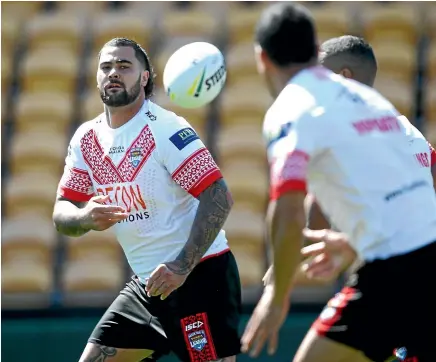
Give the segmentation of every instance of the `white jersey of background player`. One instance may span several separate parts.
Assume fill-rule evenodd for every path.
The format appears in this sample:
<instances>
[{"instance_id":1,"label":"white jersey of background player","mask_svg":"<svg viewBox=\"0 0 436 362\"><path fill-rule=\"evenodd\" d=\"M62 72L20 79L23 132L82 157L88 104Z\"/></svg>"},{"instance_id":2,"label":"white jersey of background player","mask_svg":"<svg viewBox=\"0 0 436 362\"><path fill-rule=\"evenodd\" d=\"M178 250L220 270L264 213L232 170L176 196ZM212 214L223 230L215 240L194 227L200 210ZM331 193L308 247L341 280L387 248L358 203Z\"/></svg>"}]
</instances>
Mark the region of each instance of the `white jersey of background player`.
<instances>
[{"instance_id":1,"label":"white jersey of background player","mask_svg":"<svg viewBox=\"0 0 436 362\"><path fill-rule=\"evenodd\" d=\"M392 105L372 89L345 79L322 67L315 67L301 72L286 86L266 115L264 131L269 137L268 157L271 164L271 198L277 198L284 192L294 189L306 190L314 194L323 211L337 228L349 235L351 243L361 258L368 261L408 252L426 244L436 236L436 204L431 173L419 171L430 166L430 150L423 135L421 141L415 129L405 117L401 117ZM417 144L421 158L412 157L410 141ZM420 205L412 215L408 211L411 205ZM288 106L292 99L293 108ZM371 104L370 109L363 104Z\"/></svg>"},{"instance_id":2,"label":"white jersey of background player","mask_svg":"<svg viewBox=\"0 0 436 362\"><path fill-rule=\"evenodd\" d=\"M123 126L113 129L107 124L104 113L91 121L84 123L76 132L71 141L64 172L58 193L68 199L79 201L87 201L94 195L107 195L109 204L122 206L129 214L126 219L114 225L116 235L134 272L143 280L147 279L158 264L175 259L188 239L198 204L197 196L212 183L221 177L221 173L209 152L186 120L170 112L147 100L137 115ZM204 257L228 250L227 240L222 230L215 241L206 253Z\"/></svg>"}]
</instances>

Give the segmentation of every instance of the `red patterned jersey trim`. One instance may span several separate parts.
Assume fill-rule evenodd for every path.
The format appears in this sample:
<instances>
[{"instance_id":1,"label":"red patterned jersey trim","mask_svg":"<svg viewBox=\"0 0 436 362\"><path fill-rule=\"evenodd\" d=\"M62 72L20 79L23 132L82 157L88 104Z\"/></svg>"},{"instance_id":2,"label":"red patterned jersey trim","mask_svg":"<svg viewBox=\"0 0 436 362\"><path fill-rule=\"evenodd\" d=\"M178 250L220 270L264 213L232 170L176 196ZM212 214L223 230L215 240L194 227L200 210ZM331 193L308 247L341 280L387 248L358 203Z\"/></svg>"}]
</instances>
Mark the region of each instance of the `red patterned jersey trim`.
<instances>
[{"instance_id":1,"label":"red patterned jersey trim","mask_svg":"<svg viewBox=\"0 0 436 362\"><path fill-rule=\"evenodd\" d=\"M70 168L66 166L61 180L58 189L58 193L62 196L70 200L82 202L87 201L93 196L93 188L92 181L87 171L75 168Z\"/></svg>"},{"instance_id":2,"label":"red patterned jersey trim","mask_svg":"<svg viewBox=\"0 0 436 362\"><path fill-rule=\"evenodd\" d=\"M106 156L103 149L93 129L88 131L81 140L81 151L85 162L91 170L93 179L100 185L128 182L133 182L155 148L155 140L147 124L143 129L127 150L125 155L117 167L107 154Z\"/></svg>"},{"instance_id":3,"label":"red patterned jersey trim","mask_svg":"<svg viewBox=\"0 0 436 362\"><path fill-rule=\"evenodd\" d=\"M195 152L189 157L173 172L172 177L174 181L193 196L196 197L214 182L222 177L222 175L210 152L205 148L201 148Z\"/></svg>"},{"instance_id":4,"label":"red patterned jersey trim","mask_svg":"<svg viewBox=\"0 0 436 362\"><path fill-rule=\"evenodd\" d=\"M271 200L277 200L282 194L293 191L302 191L306 192L306 181L307 167L309 159L309 155L302 151L296 150L287 155L285 159L277 159L273 161L271 169L271 181L270 196Z\"/></svg>"}]
</instances>

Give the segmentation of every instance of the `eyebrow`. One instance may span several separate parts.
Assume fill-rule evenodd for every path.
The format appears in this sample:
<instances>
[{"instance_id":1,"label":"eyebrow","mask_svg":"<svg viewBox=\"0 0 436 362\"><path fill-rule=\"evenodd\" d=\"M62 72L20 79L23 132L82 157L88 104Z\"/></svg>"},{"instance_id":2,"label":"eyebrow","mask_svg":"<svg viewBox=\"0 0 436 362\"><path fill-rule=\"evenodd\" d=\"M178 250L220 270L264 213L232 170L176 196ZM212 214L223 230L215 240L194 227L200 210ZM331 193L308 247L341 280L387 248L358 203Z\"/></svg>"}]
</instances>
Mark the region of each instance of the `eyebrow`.
<instances>
[{"instance_id":1,"label":"eyebrow","mask_svg":"<svg viewBox=\"0 0 436 362\"><path fill-rule=\"evenodd\" d=\"M121 64L121 63L125 64L125 63L133 65L131 64L134 64L130 61L126 59L120 59L115 61L116 64ZM101 65L99 66L104 65L109 65L113 63L114 62L106 61L99 64Z\"/></svg>"}]
</instances>

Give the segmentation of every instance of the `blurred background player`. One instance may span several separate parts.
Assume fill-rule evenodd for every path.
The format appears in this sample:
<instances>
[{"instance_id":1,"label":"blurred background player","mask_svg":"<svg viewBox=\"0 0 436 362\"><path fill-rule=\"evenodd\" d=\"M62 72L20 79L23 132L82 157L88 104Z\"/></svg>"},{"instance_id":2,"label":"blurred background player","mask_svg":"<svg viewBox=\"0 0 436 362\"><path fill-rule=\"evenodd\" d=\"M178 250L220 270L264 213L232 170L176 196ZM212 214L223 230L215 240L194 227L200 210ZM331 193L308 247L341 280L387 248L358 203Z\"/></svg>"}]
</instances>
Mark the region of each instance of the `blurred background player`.
<instances>
[{"instance_id":1,"label":"blurred background player","mask_svg":"<svg viewBox=\"0 0 436 362\"><path fill-rule=\"evenodd\" d=\"M436 201L431 174L428 146L421 161L412 156L408 146L413 125L376 91L357 82L351 82L318 65L315 26L311 15L303 6L292 3L280 3L269 7L262 15L257 25L255 51L259 70L276 100L267 113L264 122L264 133L269 136L268 155L271 165L271 197L267 218L268 235L274 250L273 284L267 287L246 328L243 338L243 350L256 357L267 341L270 355L276 351L277 335L289 308L289 298L299 263L299 231L304 225L303 203L306 190L313 192L322 209L337 228L349 235L348 240L365 264L335 298L331 300L300 346L294 361L383 361L392 356L392 350L403 345L420 360L429 361L434 357L426 328L427 321L436 322L436 315L432 307L436 302L429 280L436 271L432 260L436 255ZM402 299L393 306L389 299L400 289L413 295L418 290L424 299ZM413 268L404 270L405 263Z\"/></svg>"},{"instance_id":2,"label":"blurred background player","mask_svg":"<svg viewBox=\"0 0 436 362\"><path fill-rule=\"evenodd\" d=\"M135 275L107 310L94 330L79 362L104 361L136 362L151 356L156 359L172 350L181 361L196 361L233 360L240 348L238 330L241 296L239 276L235 260L228 246L222 227L232 207L232 198L219 169L208 150L186 120L160 107L149 99L153 91L153 69L147 54L135 41L123 38L115 38L105 44L99 54L99 66L97 72L97 86L105 109L104 113L79 127L70 143L64 173L59 185L53 218L58 231L68 236L79 236L91 230L101 231L113 226Z\"/></svg>"},{"instance_id":3,"label":"blurred background player","mask_svg":"<svg viewBox=\"0 0 436 362\"><path fill-rule=\"evenodd\" d=\"M345 35L327 40L320 46L319 59L320 63L334 72L347 78L352 79L371 87L373 87L377 72L377 62L372 47L363 38L351 35ZM319 279L330 281L336 280L339 274L347 269L353 262L357 262L355 266L359 265L354 251L347 243L323 243L304 248L304 254L308 256L323 255L323 258L319 257L304 266L308 273ZM315 200L313 195L307 194L305 201L305 212L307 216L307 227L313 230L326 229L332 227L324 216ZM436 186L436 152L431 144L423 141L423 135L416 127L412 126L410 136L416 140L413 144L412 155L416 157L427 152L427 143L430 148L430 170L433 175L434 182ZM302 275L302 280L306 280L308 275Z\"/></svg>"}]
</instances>

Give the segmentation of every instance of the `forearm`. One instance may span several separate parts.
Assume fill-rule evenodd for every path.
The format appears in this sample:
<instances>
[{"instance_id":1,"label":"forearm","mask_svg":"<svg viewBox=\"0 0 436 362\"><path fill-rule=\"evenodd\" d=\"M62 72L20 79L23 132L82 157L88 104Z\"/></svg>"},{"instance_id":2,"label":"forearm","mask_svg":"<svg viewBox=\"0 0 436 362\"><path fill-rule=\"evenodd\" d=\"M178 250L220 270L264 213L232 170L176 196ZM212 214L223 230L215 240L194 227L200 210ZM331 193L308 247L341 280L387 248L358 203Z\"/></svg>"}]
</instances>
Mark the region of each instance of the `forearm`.
<instances>
[{"instance_id":1,"label":"forearm","mask_svg":"<svg viewBox=\"0 0 436 362\"><path fill-rule=\"evenodd\" d=\"M221 230L230 212L233 202L229 191L223 179L219 179L202 193L199 197L200 202L197 211L191 230L190 235L182 250L170 268L174 272L180 274L185 274L190 272L200 261L212 244Z\"/></svg>"},{"instance_id":2,"label":"forearm","mask_svg":"<svg viewBox=\"0 0 436 362\"><path fill-rule=\"evenodd\" d=\"M53 221L58 232L65 235L73 237L78 237L83 235L89 231L88 229L84 229L81 225L82 217L80 210L86 203L75 203L59 198L61 199L57 199L54 209L53 216Z\"/></svg>"},{"instance_id":3,"label":"forearm","mask_svg":"<svg viewBox=\"0 0 436 362\"><path fill-rule=\"evenodd\" d=\"M282 303L289 294L298 271L301 260L301 256L300 252L302 244L301 230L304 225L304 215L302 206L303 200L301 199L300 207L296 207L289 208L292 203L286 201L287 197L297 197L294 195L284 195L278 204L273 206L273 210L269 210L267 220L267 228L269 237L273 247L274 269L273 278L275 299L278 303ZM282 205L288 205L287 208L282 208ZM299 204L294 202L294 206Z\"/></svg>"}]
</instances>

